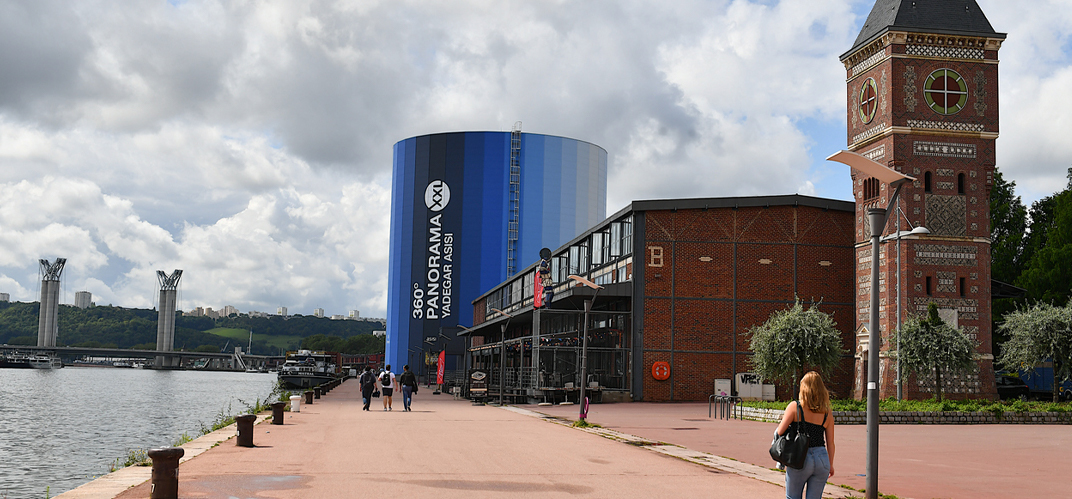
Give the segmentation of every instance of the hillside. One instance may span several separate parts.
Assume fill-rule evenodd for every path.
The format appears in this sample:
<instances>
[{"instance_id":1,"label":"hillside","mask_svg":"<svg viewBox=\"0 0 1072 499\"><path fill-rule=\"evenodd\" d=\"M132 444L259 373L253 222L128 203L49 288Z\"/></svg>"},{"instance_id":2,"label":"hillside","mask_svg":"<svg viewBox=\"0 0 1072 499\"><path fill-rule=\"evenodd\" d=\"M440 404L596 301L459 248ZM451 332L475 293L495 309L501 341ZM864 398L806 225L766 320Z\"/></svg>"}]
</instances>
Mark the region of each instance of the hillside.
<instances>
[{"instance_id":1,"label":"hillside","mask_svg":"<svg viewBox=\"0 0 1072 499\"><path fill-rule=\"evenodd\" d=\"M286 351L298 348L306 338L317 336L314 342L322 342L323 338L339 338L338 344L369 351L357 351L344 353L377 353L383 351L383 338L363 338L359 341L343 341L355 336L368 335L384 326L374 322L326 319L309 316L292 316L285 318L279 316L259 317L234 316L217 320L205 317L187 317L178 315L176 319L175 348L189 350L219 348L248 345L250 329L254 332L252 353L260 355L280 355ZM61 304L59 311L59 325L58 344L66 346L155 349L158 312L151 309L135 309L107 306L99 306L83 309ZM0 302L0 344L21 345L37 345L39 303Z\"/></svg>"}]
</instances>

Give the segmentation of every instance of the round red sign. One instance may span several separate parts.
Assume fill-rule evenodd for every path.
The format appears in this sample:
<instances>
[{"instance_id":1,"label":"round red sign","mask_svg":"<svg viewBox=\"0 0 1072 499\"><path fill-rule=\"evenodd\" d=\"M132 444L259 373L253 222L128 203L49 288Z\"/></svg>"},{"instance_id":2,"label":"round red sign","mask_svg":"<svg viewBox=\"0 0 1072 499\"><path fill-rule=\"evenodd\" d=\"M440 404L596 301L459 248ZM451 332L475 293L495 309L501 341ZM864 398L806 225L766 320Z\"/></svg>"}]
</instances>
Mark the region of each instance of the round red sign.
<instances>
[{"instance_id":1,"label":"round red sign","mask_svg":"<svg viewBox=\"0 0 1072 499\"><path fill-rule=\"evenodd\" d=\"M652 368L652 376L657 380L667 380L670 376L670 366L668 362L662 361L658 361L653 363Z\"/></svg>"}]
</instances>

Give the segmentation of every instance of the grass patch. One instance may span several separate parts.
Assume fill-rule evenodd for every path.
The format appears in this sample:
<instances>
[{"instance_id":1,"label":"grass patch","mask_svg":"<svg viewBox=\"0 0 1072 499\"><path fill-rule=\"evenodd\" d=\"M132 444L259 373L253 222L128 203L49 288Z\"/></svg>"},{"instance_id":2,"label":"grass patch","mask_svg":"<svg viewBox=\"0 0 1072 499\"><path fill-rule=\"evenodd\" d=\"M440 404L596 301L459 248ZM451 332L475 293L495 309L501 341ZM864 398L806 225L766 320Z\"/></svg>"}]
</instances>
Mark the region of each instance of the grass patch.
<instances>
[{"instance_id":1,"label":"grass patch","mask_svg":"<svg viewBox=\"0 0 1072 499\"><path fill-rule=\"evenodd\" d=\"M578 428L602 428L602 426L598 424L590 423L585 420L577 420L572 423L572 426Z\"/></svg>"}]
</instances>

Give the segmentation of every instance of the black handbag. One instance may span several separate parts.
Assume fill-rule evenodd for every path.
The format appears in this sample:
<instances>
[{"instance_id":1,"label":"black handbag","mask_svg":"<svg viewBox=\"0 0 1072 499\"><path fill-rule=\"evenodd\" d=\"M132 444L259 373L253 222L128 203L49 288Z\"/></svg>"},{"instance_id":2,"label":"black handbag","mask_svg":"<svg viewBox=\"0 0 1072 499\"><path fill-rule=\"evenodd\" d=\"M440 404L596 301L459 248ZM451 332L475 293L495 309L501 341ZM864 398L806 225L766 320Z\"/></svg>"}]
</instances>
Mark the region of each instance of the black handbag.
<instances>
[{"instance_id":1,"label":"black handbag","mask_svg":"<svg viewBox=\"0 0 1072 499\"><path fill-rule=\"evenodd\" d=\"M372 393L372 397L375 398L379 398L380 396L380 392L381 391L377 390Z\"/></svg>"},{"instance_id":2,"label":"black handbag","mask_svg":"<svg viewBox=\"0 0 1072 499\"><path fill-rule=\"evenodd\" d=\"M794 469L801 469L804 465L809 447L808 440L804 427L802 408L798 400L797 405L798 420L791 423L784 434L775 436L770 447L770 455L776 461Z\"/></svg>"}]
</instances>

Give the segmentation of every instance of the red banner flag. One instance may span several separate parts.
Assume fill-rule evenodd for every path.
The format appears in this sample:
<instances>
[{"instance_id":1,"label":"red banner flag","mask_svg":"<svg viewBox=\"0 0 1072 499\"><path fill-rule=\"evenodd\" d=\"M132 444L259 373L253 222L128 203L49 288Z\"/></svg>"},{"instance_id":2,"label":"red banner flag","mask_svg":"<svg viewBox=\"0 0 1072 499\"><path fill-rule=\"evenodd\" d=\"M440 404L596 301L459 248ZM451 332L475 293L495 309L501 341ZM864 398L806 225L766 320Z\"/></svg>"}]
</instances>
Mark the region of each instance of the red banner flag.
<instances>
[{"instance_id":1,"label":"red banner flag","mask_svg":"<svg viewBox=\"0 0 1072 499\"><path fill-rule=\"evenodd\" d=\"M445 351L441 351L439 355L437 371L437 384L444 384L445 364Z\"/></svg>"},{"instance_id":2,"label":"red banner flag","mask_svg":"<svg viewBox=\"0 0 1072 499\"><path fill-rule=\"evenodd\" d=\"M539 265L535 271L534 280L534 308L541 308L543 305L543 285Z\"/></svg>"}]
</instances>

